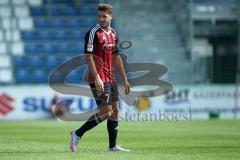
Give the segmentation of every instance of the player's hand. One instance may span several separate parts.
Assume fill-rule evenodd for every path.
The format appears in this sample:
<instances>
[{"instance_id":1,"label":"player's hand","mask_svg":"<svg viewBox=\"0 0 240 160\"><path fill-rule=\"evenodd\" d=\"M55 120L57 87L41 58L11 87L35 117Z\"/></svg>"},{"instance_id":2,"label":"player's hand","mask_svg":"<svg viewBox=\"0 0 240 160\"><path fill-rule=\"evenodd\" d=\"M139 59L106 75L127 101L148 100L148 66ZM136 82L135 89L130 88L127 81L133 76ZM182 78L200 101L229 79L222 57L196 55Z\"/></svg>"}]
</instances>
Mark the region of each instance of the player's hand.
<instances>
[{"instance_id":1,"label":"player's hand","mask_svg":"<svg viewBox=\"0 0 240 160\"><path fill-rule=\"evenodd\" d=\"M124 82L125 92L126 95L130 93L131 89L131 87L128 81L127 80Z\"/></svg>"},{"instance_id":2,"label":"player's hand","mask_svg":"<svg viewBox=\"0 0 240 160\"><path fill-rule=\"evenodd\" d=\"M99 91L104 91L104 86L103 82L99 76L98 76L95 81L96 90Z\"/></svg>"}]
</instances>

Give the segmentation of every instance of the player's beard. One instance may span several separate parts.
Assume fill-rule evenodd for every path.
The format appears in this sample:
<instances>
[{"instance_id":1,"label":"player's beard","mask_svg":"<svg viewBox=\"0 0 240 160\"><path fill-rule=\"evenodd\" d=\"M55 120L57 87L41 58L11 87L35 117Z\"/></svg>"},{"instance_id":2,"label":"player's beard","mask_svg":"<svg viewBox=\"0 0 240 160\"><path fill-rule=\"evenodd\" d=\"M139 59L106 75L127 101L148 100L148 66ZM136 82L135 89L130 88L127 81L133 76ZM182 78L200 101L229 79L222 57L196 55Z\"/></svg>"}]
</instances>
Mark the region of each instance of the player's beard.
<instances>
[{"instance_id":1,"label":"player's beard","mask_svg":"<svg viewBox=\"0 0 240 160\"><path fill-rule=\"evenodd\" d=\"M105 22L107 23L101 22L100 23L100 27L104 29L107 29L109 27L110 23Z\"/></svg>"}]
</instances>

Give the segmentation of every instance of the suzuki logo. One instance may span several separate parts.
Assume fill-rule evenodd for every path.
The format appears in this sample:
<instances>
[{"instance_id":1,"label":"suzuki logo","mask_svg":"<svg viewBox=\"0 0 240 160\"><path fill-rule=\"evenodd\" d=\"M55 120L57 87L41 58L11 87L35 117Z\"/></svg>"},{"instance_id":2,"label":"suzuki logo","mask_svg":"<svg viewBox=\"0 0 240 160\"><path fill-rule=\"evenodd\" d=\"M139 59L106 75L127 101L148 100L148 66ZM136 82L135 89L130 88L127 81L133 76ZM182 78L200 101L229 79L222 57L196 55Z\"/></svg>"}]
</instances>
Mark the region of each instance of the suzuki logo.
<instances>
[{"instance_id":1,"label":"suzuki logo","mask_svg":"<svg viewBox=\"0 0 240 160\"><path fill-rule=\"evenodd\" d=\"M1 115L5 115L7 114L14 109L13 106L10 105L10 103L14 101L14 99L8 95L7 94L4 94L0 95L0 117Z\"/></svg>"}]
</instances>

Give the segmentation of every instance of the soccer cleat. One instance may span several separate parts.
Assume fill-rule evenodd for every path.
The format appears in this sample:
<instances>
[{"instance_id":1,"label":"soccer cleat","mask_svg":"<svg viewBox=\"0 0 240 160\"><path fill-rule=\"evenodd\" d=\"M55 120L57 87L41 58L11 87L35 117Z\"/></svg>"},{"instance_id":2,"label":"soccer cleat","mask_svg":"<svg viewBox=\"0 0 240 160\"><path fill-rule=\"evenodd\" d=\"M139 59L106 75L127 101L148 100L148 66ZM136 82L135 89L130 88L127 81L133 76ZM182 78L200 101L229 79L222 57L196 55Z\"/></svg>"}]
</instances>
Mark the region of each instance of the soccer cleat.
<instances>
[{"instance_id":1,"label":"soccer cleat","mask_svg":"<svg viewBox=\"0 0 240 160\"><path fill-rule=\"evenodd\" d=\"M73 132L70 132L71 137L70 142L70 148L72 152L76 152L77 150L77 146L80 138L75 134L75 131L71 131Z\"/></svg>"},{"instance_id":2,"label":"soccer cleat","mask_svg":"<svg viewBox=\"0 0 240 160\"><path fill-rule=\"evenodd\" d=\"M109 148L109 151L112 152L122 151L123 152L130 152L130 150L119 147L121 146L116 145L115 147L111 148Z\"/></svg>"}]
</instances>

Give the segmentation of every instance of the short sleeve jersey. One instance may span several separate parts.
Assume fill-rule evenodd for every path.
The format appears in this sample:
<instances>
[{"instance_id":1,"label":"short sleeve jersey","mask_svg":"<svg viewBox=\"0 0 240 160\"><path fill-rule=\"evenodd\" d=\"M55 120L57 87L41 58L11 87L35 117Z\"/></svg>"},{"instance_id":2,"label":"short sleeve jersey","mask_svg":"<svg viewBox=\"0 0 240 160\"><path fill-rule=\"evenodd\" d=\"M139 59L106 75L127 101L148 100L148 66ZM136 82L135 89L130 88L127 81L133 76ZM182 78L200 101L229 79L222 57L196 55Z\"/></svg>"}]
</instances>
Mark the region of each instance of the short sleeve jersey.
<instances>
[{"instance_id":1,"label":"short sleeve jersey","mask_svg":"<svg viewBox=\"0 0 240 160\"><path fill-rule=\"evenodd\" d=\"M104 31L97 23L97 25L87 32L85 36L85 41L84 48L85 54L91 54L95 55L93 57L97 71L101 79L104 83L111 83L115 82L115 79L113 71L112 62L112 58L113 54L118 54L118 50L117 46L118 40L117 33L112 29L108 32ZM88 82L90 83L94 83L94 79L90 72L89 71L88 78Z\"/></svg>"}]
</instances>

